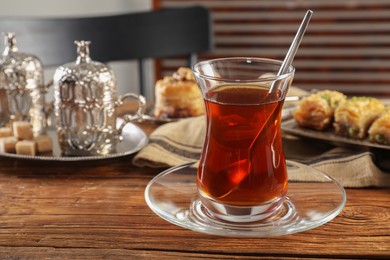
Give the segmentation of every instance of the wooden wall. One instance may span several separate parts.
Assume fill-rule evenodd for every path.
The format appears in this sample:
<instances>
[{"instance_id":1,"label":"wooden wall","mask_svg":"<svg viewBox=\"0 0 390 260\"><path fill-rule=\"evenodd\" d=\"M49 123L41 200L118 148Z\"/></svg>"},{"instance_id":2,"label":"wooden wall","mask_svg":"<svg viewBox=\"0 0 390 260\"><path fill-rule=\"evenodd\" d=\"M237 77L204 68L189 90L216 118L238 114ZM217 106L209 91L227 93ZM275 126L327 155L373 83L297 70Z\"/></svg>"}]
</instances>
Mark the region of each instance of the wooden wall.
<instances>
[{"instance_id":1,"label":"wooden wall","mask_svg":"<svg viewBox=\"0 0 390 260\"><path fill-rule=\"evenodd\" d=\"M296 0L219 0L154 0L154 8L202 5L208 7L212 14L215 39L215 48L212 52L200 55L200 60L220 57L235 56L247 56L283 59L299 25L307 9L312 9L314 13L310 24L294 62L296 69L296 75L293 84L306 89L335 89L351 95L361 95L390 96L390 0L318 0L314 1ZM184 64L182 59L164 59L159 64L159 77L170 74L179 66Z\"/></svg>"}]
</instances>

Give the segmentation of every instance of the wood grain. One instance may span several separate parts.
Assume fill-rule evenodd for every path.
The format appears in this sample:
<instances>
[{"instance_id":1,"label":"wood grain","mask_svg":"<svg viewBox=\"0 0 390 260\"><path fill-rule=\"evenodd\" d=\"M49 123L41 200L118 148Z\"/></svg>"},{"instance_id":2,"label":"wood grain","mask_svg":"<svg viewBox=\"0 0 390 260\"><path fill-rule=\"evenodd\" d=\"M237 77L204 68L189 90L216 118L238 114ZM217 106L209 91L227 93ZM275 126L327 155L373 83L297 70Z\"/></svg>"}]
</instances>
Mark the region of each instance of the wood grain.
<instances>
[{"instance_id":1,"label":"wood grain","mask_svg":"<svg viewBox=\"0 0 390 260\"><path fill-rule=\"evenodd\" d=\"M131 165L132 156L109 160L90 162L45 162L27 161L5 158L0 158L0 252L1 258L28 258L32 259L55 258L78 258L88 259L109 258L174 259L181 258L236 259L243 258L247 259L332 258L390 258L390 189L347 189L348 200L346 206L340 215L330 222L315 229L297 234L270 238L236 238L207 235L180 228L161 219L150 210L144 200L144 191L147 184L162 169L138 168Z\"/></svg>"}]
</instances>

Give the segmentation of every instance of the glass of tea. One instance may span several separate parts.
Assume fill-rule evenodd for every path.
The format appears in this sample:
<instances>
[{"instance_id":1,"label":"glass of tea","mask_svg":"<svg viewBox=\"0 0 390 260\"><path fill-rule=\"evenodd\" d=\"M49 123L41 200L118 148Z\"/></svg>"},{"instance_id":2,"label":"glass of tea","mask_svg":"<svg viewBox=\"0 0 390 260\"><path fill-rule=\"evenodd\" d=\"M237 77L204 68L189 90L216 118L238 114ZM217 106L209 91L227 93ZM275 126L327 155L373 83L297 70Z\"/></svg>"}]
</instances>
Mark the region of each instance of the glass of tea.
<instances>
[{"instance_id":1,"label":"glass of tea","mask_svg":"<svg viewBox=\"0 0 390 260\"><path fill-rule=\"evenodd\" d=\"M197 187L200 199L209 214L226 221L235 222L251 222L260 220L269 216L281 206L287 193L288 179L282 143L280 122L283 104L288 89L292 82L295 70L293 66L289 67L287 73L277 76L282 61L259 58L236 57L210 60L197 63L193 68L194 74L203 96L205 104L207 121L206 136L202 154L197 173Z\"/></svg>"}]
</instances>

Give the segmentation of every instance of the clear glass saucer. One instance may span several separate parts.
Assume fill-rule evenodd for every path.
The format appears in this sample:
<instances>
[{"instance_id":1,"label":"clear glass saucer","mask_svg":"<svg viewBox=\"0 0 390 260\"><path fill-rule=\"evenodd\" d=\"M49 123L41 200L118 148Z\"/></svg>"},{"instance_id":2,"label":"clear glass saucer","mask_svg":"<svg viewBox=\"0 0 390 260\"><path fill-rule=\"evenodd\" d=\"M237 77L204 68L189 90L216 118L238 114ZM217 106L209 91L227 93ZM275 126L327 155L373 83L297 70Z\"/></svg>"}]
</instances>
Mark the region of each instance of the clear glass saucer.
<instances>
[{"instance_id":1,"label":"clear glass saucer","mask_svg":"<svg viewBox=\"0 0 390 260\"><path fill-rule=\"evenodd\" d=\"M167 221L184 228L213 235L244 237L261 237L276 236L297 233L317 227L335 218L342 210L346 202L346 194L344 189L336 180L313 168L297 162L287 161L289 183L287 197L284 203L275 213L263 220L246 223L229 222L215 217L199 202L196 184L197 163L190 163L168 169L153 178L147 186L145 192L145 198L148 205L156 214Z\"/></svg>"}]
</instances>

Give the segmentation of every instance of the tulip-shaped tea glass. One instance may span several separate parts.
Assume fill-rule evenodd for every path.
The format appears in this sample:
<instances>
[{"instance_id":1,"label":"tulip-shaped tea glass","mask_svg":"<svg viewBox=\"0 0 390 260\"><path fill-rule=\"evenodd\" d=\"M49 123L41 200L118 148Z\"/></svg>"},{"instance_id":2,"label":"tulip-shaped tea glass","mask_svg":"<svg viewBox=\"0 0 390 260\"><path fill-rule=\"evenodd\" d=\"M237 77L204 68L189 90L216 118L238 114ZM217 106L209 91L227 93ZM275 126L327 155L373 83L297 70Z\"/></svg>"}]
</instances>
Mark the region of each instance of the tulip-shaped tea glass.
<instances>
[{"instance_id":1,"label":"tulip-shaped tea glass","mask_svg":"<svg viewBox=\"0 0 390 260\"><path fill-rule=\"evenodd\" d=\"M234 222L251 222L266 218L281 206L287 193L288 179L285 159L282 145L281 132L281 116L283 103L294 75L294 67L290 66L285 74L277 75L282 62L269 59L236 57L210 60L199 63L192 67L198 84L201 89L205 104L207 121L205 142L197 174L197 186L200 200L209 213L223 220Z\"/></svg>"},{"instance_id":2,"label":"tulip-shaped tea glass","mask_svg":"<svg viewBox=\"0 0 390 260\"><path fill-rule=\"evenodd\" d=\"M279 73L282 61L257 58L243 58L237 57L204 61L194 65L193 70L204 99L206 111L205 141L200 161L192 162L173 167L162 172L151 180L145 190L145 199L150 208L158 215L169 222L188 229L209 234L228 236L259 237L290 234L314 228L331 220L340 213L346 203L346 193L342 186L335 180L318 170L303 164L285 160L281 136L281 116L283 103L294 74L294 68L290 65L285 73Z\"/></svg>"}]
</instances>

